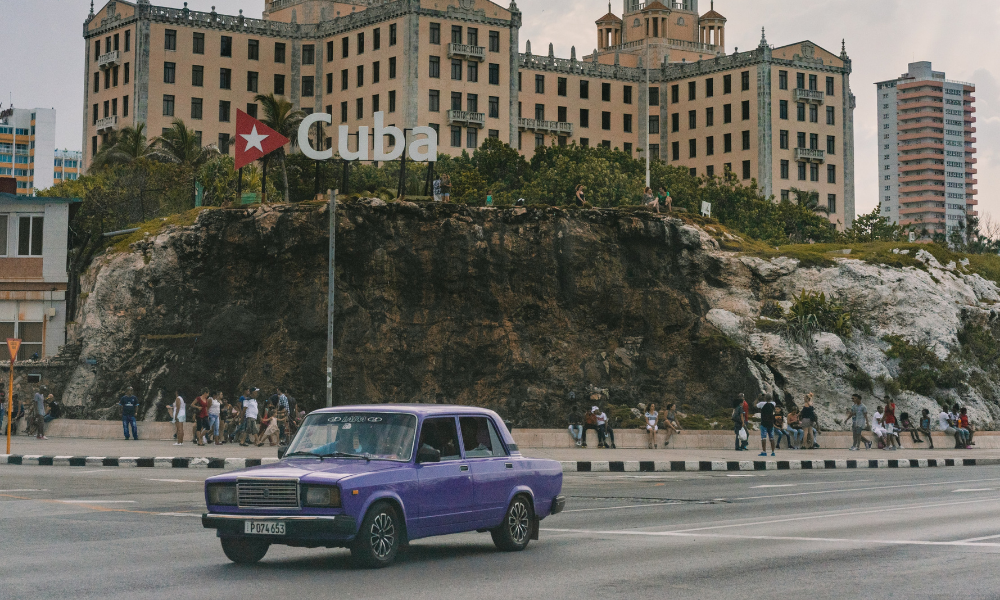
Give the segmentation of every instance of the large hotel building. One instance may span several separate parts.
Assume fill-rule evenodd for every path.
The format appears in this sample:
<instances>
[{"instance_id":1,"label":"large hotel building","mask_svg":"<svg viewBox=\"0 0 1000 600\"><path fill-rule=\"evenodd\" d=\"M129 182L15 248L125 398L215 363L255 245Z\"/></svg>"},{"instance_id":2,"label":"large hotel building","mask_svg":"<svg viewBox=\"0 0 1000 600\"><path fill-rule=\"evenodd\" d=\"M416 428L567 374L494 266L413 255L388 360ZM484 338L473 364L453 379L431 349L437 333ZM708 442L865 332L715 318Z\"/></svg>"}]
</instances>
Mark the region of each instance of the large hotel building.
<instances>
[{"instance_id":1,"label":"large hotel building","mask_svg":"<svg viewBox=\"0 0 1000 600\"><path fill-rule=\"evenodd\" d=\"M832 222L843 230L854 218L853 123L854 98L849 85L851 62L844 50L836 55L808 41L773 48L762 35L758 46L747 51L725 50L726 19L713 8L702 15L696 0L642 2L623 0L621 16L610 12L596 21L596 47L586 55L556 58L551 47L538 55L519 37L522 16L514 0L506 7L484 0L265 0L262 19L154 6L146 0L109 2L83 24L86 39L84 161L87 165L111 130L143 121L154 136L179 117L207 143L227 150L235 134L235 109L257 114L256 93L283 95L299 109L332 113L334 125L371 125L373 112L384 111L388 123L404 128L428 124L439 131L439 151L454 154L479 147L485 137L497 137L530 156L536 146L557 144L606 145L643 157L648 144L650 155L700 175L720 175L728 169L747 184L754 178L764 193L783 199L794 189L817 193Z\"/></svg>"},{"instance_id":2,"label":"large hotel building","mask_svg":"<svg viewBox=\"0 0 1000 600\"><path fill-rule=\"evenodd\" d=\"M931 62L917 62L908 64L908 72L895 79L877 83L878 99L879 187L881 214L891 221L920 233L947 235L964 226L970 216L977 216L975 153L975 86L970 83L947 80L943 72L933 71Z\"/></svg>"}]
</instances>

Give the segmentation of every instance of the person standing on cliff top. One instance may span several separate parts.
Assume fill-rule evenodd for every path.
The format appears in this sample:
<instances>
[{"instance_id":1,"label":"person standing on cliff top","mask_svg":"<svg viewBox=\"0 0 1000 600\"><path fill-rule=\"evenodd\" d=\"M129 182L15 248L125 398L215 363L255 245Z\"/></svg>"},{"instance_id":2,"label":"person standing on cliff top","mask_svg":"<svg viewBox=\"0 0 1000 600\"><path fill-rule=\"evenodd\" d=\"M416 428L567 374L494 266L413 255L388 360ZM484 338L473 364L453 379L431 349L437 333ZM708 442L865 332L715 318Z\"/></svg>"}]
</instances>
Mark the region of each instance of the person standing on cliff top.
<instances>
[{"instance_id":1,"label":"person standing on cliff top","mask_svg":"<svg viewBox=\"0 0 1000 600\"><path fill-rule=\"evenodd\" d=\"M433 202L442 202L442 184L440 176L439 176L434 179L432 186Z\"/></svg>"},{"instance_id":2,"label":"person standing on cliff top","mask_svg":"<svg viewBox=\"0 0 1000 600\"><path fill-rule=\"evenodd\" d=\"M118 404L121 406L122 414L123 431L125 440L129 440L129 428L131 428L131 435L134 440L138 441L136 419L138 404L138 400L133 393L133 387L129 386L126 391L126 394L121 397Z\"/></svg>"},{"instance_id":3,"label":"person standing on cliff top","mask_svg":"<svg viewBox=\"0 0 1000 600\"><path fill-rule=\"evenodd\" d=\"M451 190L452 186L450 176L446 173L441 176L441 182L440 184L442 199L444 203L450 203Z\"/></svg>"}]
</instances>

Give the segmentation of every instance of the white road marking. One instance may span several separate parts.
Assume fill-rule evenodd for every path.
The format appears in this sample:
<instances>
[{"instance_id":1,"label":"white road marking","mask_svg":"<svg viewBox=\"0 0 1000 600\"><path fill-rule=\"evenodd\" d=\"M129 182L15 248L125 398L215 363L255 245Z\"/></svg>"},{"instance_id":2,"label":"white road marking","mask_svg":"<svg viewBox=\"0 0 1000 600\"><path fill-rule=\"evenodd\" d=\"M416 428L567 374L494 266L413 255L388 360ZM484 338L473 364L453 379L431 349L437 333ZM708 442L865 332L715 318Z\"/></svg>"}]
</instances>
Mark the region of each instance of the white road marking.
<instances>
[{"instance_id":1,"label":"white road marking","mask_svg":"<svg viewBox=\"0 0 1000 600\"><path fill-rule=\"evenodd\" d=\"M730 477L738 478L747 477L757 477L760 475L752 474L728 474L725 476Z\"/></svg>"},{"instance_id":2,"label":"white road marking","mask_svg":"<svg viewBox=\"0 0 1000 600\"><path fill-rule=\"evenodd\" d=\"M55 501L66 503L91 504L107 504L130 503L136 503L136 501L122 500L74 500L58 499Z\"/></svg>"},{"instance_id":3,"label":"white road marking","mask_svg":"<svg viewBox=\"0 0 1000 600\"><path fill-rule=\"evenodd\" d=\"M92 473L105 472L109 473L114 472L113 470L105 469L95 469L97 470L75 471L77 470L72 471L72 474L83 474Z\"/></svg>"},{"instance_id":4,"label":"white road marking","mask_svg":"<svg viewBox=\"0 0 1000 600\"><path fill-rule=\"evenodd\" d=\"M915 484L905 484L886 486L879 486L856 488L850 488L793 493L787 494L757 496L736 498L733 500L742 500L763 499L809 495L849 492L880 490L947 485L956 484L963 484L992 481L1000 481L1000 478L988 478L990 479L972 480L962 480Z\"/></svg>"},{"instance_id":5,"label":"white road marking","mask_svg":"<svg viewBox=\"0 0 1000 600\"><path fill-rule=\"evenodd\" d=\"M978 489L959 489L953 490L953 493L972 492L996 491L996 488L980 488Z\"/></svg>"},{"instance_id":6,"label":"white road marking","mask_svg":"<svg viewBox=\"0 0 1000 600\"><path fill-rule=\"evenodd\" d=\"M828 481L824 482L804 482L788 484L767 484L752 486L751 489L760 488L794 487L804 485L825 485L835 483L843 483L841 482L833 482ZM851 483L859 483L871 480L856 480Z\"/></svg>"},{"instance_id":7,"label":"white road marking","mask_svg":"<svg viewBox=\"0 0 1000 600\"><path fill-rule=\"evenodd\" d=\"M5 490L0 490L0 493L5 493L26 492L47 492L47 489L7 489Z\"/></svg>"},{"instance_id":8,"label":"white road marking","mask_svg":"<svg viewBox=\"0 0 1000 600\"><path fill-rule=\"evenodd\" d=\"M163 479L147 478L147 480L152 481L164 482L179 483L203 483L202 481L194 480L172 479Z\"/></svg>"},{"instance_id":9,"label":"white road marking","mask_svg":"<svg viewBox=\"0 0 1000 600\"><path fill-rule=\"evenodd\" d=\"M931 541L907 540L864 539L779 536L724 534L716 534L681 532L616 531L542 528L541 531L557 533L574 533L607 536L611 535L634 536L667 537L702 537L707 538L779 541L827 542L865 545L874 544L897 545L981 547L1000 548L1000 543L981 543L970 541L937 542Z\"/></svg>"},{"instance_id":10,"label":"white road marking","mask_svg":"<svg viewBox=\"0 0 1000 600\"><path fill-rule=\"evenodd\" d=\"M971 538L961 540L957 540L957 542L974 542L984 540L1000 538L1000 534L995 535L981 537Z\"/></svg>"},{"instance_id":11,"label":"white road marking","mask_svg":"<svg viewBox=\"0 0 1000 600\"><path fill-rule=\"evenodd\" d=\"M681 504L680 502L652 502L644 504L608 507L577 509L563 510L562 513L581 512L598 511L633 508L657 506L667 506Z\"/></svg>"},{"instance_id":12,"label":"white road marking","mask_svg":"<svg viewBox=\"0 0 1000 600\"><path fill-rule=\"evenodd\" d=\"M768 485L764 485L752 486L751 490L752 489L761 488L774 488L791 487L795 487L800 484L770 484Z\"/></svg>"},{"instance_id":13,"label":"white road marking","mask_svg":"<svg viewBox=\"0 0 1000 600\"><path fill-rule=\"evenodd\" d=\"M162 516L183 517L196 517L200 518L202 514L194 513L180 513L167 512L163 513L157 513L157 516Z\"/></svg>"}]
</instances>

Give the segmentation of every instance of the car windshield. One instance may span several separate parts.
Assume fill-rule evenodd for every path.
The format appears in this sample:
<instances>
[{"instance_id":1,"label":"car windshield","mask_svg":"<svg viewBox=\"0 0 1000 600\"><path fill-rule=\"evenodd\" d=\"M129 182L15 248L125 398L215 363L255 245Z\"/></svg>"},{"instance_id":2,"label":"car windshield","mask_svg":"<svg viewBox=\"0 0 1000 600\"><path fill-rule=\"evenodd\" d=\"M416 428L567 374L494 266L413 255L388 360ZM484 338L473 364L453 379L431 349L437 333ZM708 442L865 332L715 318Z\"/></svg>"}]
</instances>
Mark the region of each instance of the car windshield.
<instances>
[{"instance_id":1,"label":"car windshield","mask_svg":"<svg viewBox=\"0 0 1000 600\"><path fill-rule=\"evenodd\" d=\"M301 456L310 455L332 457L354 457L381 460L409 461L412 454L417 421L414 415L397 413L346 412L342 413L321 413L308 416L288 448L285 456L297 455Z\"/></svg>"}]
</instances>

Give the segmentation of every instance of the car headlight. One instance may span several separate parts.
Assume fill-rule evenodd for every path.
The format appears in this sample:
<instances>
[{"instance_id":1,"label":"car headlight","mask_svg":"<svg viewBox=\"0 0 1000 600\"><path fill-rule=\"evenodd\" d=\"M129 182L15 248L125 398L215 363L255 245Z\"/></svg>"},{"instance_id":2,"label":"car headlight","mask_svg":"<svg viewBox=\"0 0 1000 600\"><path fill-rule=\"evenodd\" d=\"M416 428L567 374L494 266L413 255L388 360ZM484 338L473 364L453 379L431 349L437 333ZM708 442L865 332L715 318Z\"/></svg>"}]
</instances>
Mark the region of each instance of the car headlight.
<instances>
[{"instance_id":1,"label":"car headlight","mask_svg":"<svg viewBox=\"0 0 1000 600\"><path fill-rule=\"evenodd\" d=\"M335 486L317 486L311 485L306 487L304 498L304 506L316 507L337 508L341 507L340 489Z\"/></svg>"},{"instance_id":2,"label":"car headlight","mask_svg":"<svg viewBox=\"0 0 1000 600\"><path fill-rule=\"evenodd\" d=\"M218 505L237 506L237 488L236 484L228 483L210 483L207 487L208 503L212 505Z\"/></svg>"}]
</instances>

